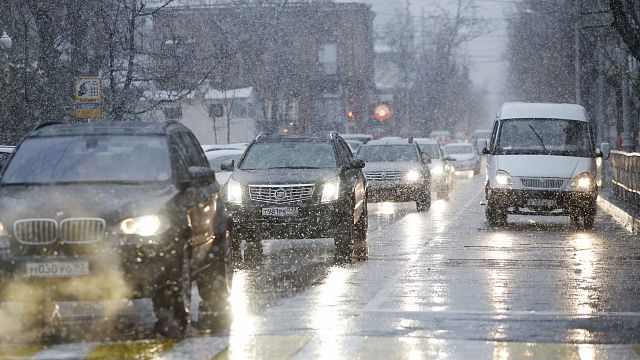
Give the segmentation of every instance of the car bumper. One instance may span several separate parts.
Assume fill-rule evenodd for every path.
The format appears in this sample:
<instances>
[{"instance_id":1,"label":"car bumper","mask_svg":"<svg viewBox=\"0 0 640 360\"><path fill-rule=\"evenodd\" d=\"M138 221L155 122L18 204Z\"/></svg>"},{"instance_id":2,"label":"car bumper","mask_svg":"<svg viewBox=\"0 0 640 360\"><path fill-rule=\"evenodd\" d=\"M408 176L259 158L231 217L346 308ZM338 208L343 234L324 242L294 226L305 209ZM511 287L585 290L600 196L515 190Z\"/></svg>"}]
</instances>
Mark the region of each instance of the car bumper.
<instances>
[{"instance_id":1,"label":"car bumper","mask_svg":"<svg viewBox=\"0 0 640 360\"><path fill-rule=\"evenodd\" d=\"M376 182L370 181L368 184L368 189L367 191L369 202L396 201L400 202L411 201L415 201L417 197L427 189L429 189L429 183L418 182L416 183L405 183L383 182Z\"/></svg>"},{"instance_id":2,"label":"car bumper","mask_svg":"<svg viewBox=\"0 0 640 360\"><path fill-rule=\"evenodd\" d=\"M309 204L302 205L298 204L277 205L273 204L246 204L240 205L227 203L227 208L230 212L233 220L233 229L236 234L250 233L260 238L311 238L334 237L338 226L349 217L349 209L340 202L329 202L331 203ZM298 216L263 216L262 208L276 208L278 207L293 207L298 209Z\"/></svg>"},{"instance_id":3,"label":"car bumper","mask_svg":"<svg viewBox=\"0 0 640 360\"><path fill-rule=\"evenodd\" d=\"M568 215L575 211L595 209L597 195L597 191L586 192L570 191L519 190L513 189L490 189L486 192L489 203L498 205L506 209L508 214L523 214L564 215Z\"/></svg>"}]
</instances>

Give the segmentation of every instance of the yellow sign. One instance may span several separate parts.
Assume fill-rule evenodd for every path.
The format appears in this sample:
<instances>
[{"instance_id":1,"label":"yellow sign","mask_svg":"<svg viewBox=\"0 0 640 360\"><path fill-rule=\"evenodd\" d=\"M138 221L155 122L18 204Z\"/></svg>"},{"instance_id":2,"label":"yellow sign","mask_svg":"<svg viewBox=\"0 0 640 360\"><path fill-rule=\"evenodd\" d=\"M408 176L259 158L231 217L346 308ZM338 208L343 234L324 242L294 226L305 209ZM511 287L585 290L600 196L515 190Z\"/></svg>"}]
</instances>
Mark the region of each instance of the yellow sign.
<instances>
[{"instance_id":1,"label":"yellow sign","mask_svg":"<svg viewBox=\"0 0 640 360\"><path fill-rule=\"evenodd\" d=\"M97 77L79 77L75 79L74 94L76 103L102 103L102 83L101 78Z\"/></svg>"},{"instance_id":2,"label":"yellow sign","mask_svg":"<svg viewBox=\"0 0 640 360\"><path fill-rule=\"evenodd\" d=\"M75 111L76 117L81 118L98 118L102 117L102 108L100 103L87 103L85 104L76 104Z\"/></svg>"}]
</instances>

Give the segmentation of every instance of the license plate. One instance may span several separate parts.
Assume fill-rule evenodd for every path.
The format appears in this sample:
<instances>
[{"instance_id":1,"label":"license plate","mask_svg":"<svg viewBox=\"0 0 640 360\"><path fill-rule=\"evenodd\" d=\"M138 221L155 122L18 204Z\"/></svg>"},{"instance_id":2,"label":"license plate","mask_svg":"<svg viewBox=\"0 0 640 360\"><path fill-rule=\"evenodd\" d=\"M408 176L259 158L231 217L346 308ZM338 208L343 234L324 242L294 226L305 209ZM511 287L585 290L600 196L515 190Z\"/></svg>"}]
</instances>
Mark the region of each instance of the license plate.
<instances>
[{"instance_id":1,"label":"license plate","mask_svg":"<svg viewBox=\"0 0 640 360\"><path fill-rule=\"evenodd\" d=\"M26 277L59 277L78 276L89 275L89 267L87 261L75 261L73 262L48 262L26 263Z\"/></svg>"},{"instance_id":2,"label":"license plate","mask_svg":"<svg viewBox=\"0 0 640 360\"><path fill-rule=\"evenodd\" d=\"M541 207L553 207L557 205L557 201L552 199L529 199L527 203L528 206Z\"/></svg>"},{"instance_id":3,"label":"license plate","mask_svg":"<svg viewBox=\"0 0 640 360\"><path fill-rule=\"evenodd\" d=\"M273 217L297 217L298 215L298 208L296 207L275 207L273 208L263 208L262 211L262 216Z\"/></svg>"}]
</instances>

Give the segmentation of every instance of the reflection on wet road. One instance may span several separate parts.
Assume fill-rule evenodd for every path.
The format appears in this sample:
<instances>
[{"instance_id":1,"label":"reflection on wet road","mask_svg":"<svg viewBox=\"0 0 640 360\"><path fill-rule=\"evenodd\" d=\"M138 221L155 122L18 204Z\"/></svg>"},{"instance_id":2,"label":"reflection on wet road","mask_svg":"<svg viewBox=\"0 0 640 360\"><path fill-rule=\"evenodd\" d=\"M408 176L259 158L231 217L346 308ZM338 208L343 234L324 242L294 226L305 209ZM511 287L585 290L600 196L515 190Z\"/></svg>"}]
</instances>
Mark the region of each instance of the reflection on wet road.
<instances>
[{"instance_id":1,"label":"reflection on wet road","mask_svg":"<svg viewBox=\"0 0 640 360\"><path fill-rule=\"evenodd\" d=\"M44 351L41 345L24 348L7 346L15 352L19 350L32 354L55 351L87 357L127 350L165 358L207 358L216 355L222 358L341 358L345 357L458 358L470 356L500 359L517 357L598 359L607 356L614 358L636 358L638 351L632 344L640 342L640 242L615 224L607 215L599 213L594 231L583 232L573 228L565 218L542 218L510 217L510 224L502 228L489 228L484 219L482 184L484 176L459 177L449 201L436 200L427 213L417 213L412 203L390 203L370 204L369 240L370 258L365 262L344 263L336 260L332 239L286 241L281 239L264 241L263 254L238 265L231 300L232 320L229 327L205 336L196 331L194 337L178 342L150 339L125 344L98 337L89 342L55 345Z\"/></svg>"}]
</instances>

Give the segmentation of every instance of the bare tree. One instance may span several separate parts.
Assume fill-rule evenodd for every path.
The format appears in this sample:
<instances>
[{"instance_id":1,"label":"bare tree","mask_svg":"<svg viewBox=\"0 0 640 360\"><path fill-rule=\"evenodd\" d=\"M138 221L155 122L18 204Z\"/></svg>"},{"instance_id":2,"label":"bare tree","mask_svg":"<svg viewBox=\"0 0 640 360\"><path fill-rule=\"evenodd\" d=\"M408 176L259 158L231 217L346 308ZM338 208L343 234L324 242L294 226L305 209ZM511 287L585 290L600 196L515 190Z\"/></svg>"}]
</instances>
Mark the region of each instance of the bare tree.
<instances>
[{"instance_id":1,"label":"bare tree","mask_svg":"<svg viewBox=\"0 0 640 360\"><path fill-rule=\"evenodd\" d=\"M635 0L609 0L609 5L613 19L613 26L624 42L632 55L638 60L640 61L640 3Z\"/></svg>"}]
</instances>

